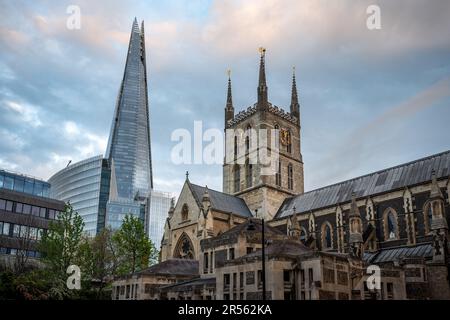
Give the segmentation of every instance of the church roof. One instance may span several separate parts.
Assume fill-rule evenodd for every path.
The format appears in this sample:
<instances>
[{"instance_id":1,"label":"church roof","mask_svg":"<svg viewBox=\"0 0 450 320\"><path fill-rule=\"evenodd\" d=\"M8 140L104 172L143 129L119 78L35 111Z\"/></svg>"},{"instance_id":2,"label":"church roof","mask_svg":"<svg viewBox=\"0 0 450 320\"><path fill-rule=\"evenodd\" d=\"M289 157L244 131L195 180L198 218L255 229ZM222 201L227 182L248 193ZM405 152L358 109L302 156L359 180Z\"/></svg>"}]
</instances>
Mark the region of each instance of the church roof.
<instances>
[{"instance_id":1,"label":"church roof","mask_svg":"<svg viewBox=\"0 0 450 320\"><path fill-rule=\"evenodd\" d=\"M265 249L265 255L269 258L274 257L278 257L295 258L299 256L313 252L313 250L307 247L302 243L297 240L287 238L282 240L273 240L271 244L267 245ZM261 257L262 249L256 250L235 260L239 261L248 259L259 258Z\"/></svg>"},{"instance_id":2,"label":"church roof","mask_svg":"<svg viewBox=\"0 0 450 320\"><path fill-rule=\"evenodd\" d=\"M136 273L136 274L141 275L182 275L193 276L198 275L199 271L199 264L198 260L184 259L168 259Z\"/></svg>"},{"instance_id":3,"label":"church roof","mask_svg":"<svg viewBox=\"0 0 450 320\"><path fill-rule=\"evenodd\" d=\"M201 240L202 249L210 248L222 244L232 244L237 242L240 235L246 234L252 236L250 235L256 234L260 235L262 231L262 220L255 218L249 219L242 223L233 227L230 229L214 237L209 238ZM284 233L273 227L272 227L265 222L265 237L268 239L283 236L286 234ZM253 226L251 230L249 229L250 225Z\"/></svg>"},{"instance_id":4,"label":"church roof","mask_svg":"<svg viewBox=\"0 0 450 320\"><path fill-rule=\"evenodd\" d=\"M296 207L296 213L304 213L342 203L351 201L352 192L355 192L357 198L362 198L390 191L420 184L431 180L432 171L435 170L437 179L445 178L450 176L450 151L446 151L441 153L386 169L317 189L286 199L274 218L283 218L293 214L293 207Z\"/></svg>"},{"instance_id":5,"label":"church roof","mask_svg":"<svg viewBox=\"0 0 450 320\"><path fill-rule=\"evenodd\" d=\"M202 199L205 192L207 189L209 194L211 203L211 208L220 211L233 213L245 217L252 217L252 213L247 206L244 200L238 197L204 187L197 185L193 184L189 182L189 185L197 202L201 204Z\"/></svg>"},{"instance_id":6,"label":"church roof","mask_svg":"<svg viewBox=\"0 0 450 320\"><path fill-rule=\"evenodd\" d=\"M420 245L409 247L399 247L395 248L383 249L377 252L373 253L364 253L364 260L369 263L377 264L380 263L393 262L398 261L404 258L423 258L425 259L433 257L433 249L431 244L420 244Z\"/></svg>"}]
</instances>

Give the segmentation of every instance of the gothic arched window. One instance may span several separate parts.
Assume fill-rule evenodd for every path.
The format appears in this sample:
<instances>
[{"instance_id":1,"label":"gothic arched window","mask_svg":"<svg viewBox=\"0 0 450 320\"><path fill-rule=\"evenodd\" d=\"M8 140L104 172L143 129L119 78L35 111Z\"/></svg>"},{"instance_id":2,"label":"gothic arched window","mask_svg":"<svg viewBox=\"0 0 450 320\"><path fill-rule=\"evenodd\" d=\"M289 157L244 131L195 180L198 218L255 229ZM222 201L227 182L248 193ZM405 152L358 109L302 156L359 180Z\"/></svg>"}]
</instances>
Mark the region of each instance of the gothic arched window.
<instances>
[{"instance_id":1,"label":"gothic arched window","mask_svg":"<svg viewBox=\"0 0 450 320\"><path fill-rule=\"evenodd\" d=\"M322 225L322 249L331 249L333 246L333 233L332 228L329 222L324 222Z\"/></svg>"},{"instance_id":2,"label":"gothic arched window","mask_svg":"<svg viewBox=\"0 0 450 320\"><path fill-rule=\"evenodd\" d=\"M253 170L252 163L251 165L247 159L246 168L246 187L248 188L252 187L253 174Z\"/></svg>"},{"instance_id":3,"label":"gothic arched window","mask_svg":"<svg viewBox=\"0 0 450 320\"><path fill-rule=\"evenodd\" d=\"M281 168L282 166L281 161L278 161L277 171L275 176L276 180L276 185L279 187L281 187L282 182L281 181Z\"/></svg>"},{"instance_id":4,"label":"gothic arched window","mask_svg":"<svg viewBox=\"0 0 450 320\"><path fill-rule=\"evenodd\" d=\"M251 127L249 124L246 129L245 140L245 144L246 152L247 154L250 150L250 146L251 132Z\"/></svg>"},{"instance_id":5,"label":"gothic arched window","mask_svg":"<svg viewBox=\"0 0 450 320\"><path fill-rule=\"evenodd\" d=\"M238 137L236 136L234 136L234 159L238 158L237 157L238 151Z\"/></svg>"},{"instance_id":6,"label":"gothic arched window","mask_svg":"<svg viewBox=\"0 0 450 320\"><path fill-rule=\"evenodd\" d=\"M239 192L240 190L240 167L237 163L234 167L234 192Z\"/></svg>"},{"instance_id":7,"label":"gothic arched window","mask_svg":"<svg viewBox=\"0 0 450 320\"><path fill-rule=\"evenodd\" d=\"M286 149L287 153L291 153L292 151L292 139L291 132L292 131L288 130L288 141L286 147Z\"/></svg>"},{"instance_id":8,"label":"gothic arched window","mask_svg":"<svg viewBox=\"0 0 450 320\"><path fill-rule=\"evenodd\" d=\"M278 149L279 149L280 145L280 131L279 131L280 129L278 124L275 124L274 128L275 132L274 134L275 148Z\"/></svg>"},{"instance_id":9,"label":"gothic arched window","mask_svg":"<svg viewBox=\"0 0 450 320\"><path fill-rule=\"evenodd\" d=\"M432 212L433 214L431 202L429 201L427 202L426 202L423 208L422 215L424 223L424 226L425 234L428 234L431 230Z\"/></svg>"},{"instance_id":10,"label":"gothic arched window","mask_svg":"<svg viewBox=\"0 0 450 320\"><path fill-rule=\"evenodd\" d=\"M395 240L399 239L398 222L397 218L397 214L395 210L391 208L388 208L385 212L383 216L384 228L384 236L385 240Z\"/></svg>"},{"instance_id":11,"label":"gothic arched window","mask_svg":"<svg viewBox=\"0 0 450 320\"><path fill-rule=\"evenodd\" d=\"M287 171L288 169L288 189L293 190L293 169L292 164L288 164Z\"/></svg>"},{"instance_id":12,"label":"gothic arched window","mask_svg":"<svg viewBox=\"0 0 450 320\"><path fill-rule=\"evenodd\" d=\"M307 232L305 228L303 227L301 227L300 234L300 241L303 243L305 243L307 239Z\"/></svg>"},{"instance_id":13,"label":"gothic arched window","mask_svg":"<svg viewBox=\"0 0 450 320\"><path fill-rule=\"evenodd\" d=\"M188 220L189 208L187 204L185 203L184 205L183 203L181 215L182 217L182 221L184 221Z\"/></svg>"},{"instance_id":14,"label":"gothic arched window","mask_svg":"<svg viewBox=\"0 0 450 320\"><path fill-rule=\"evenodd\" d=\"M183 233L179 239L175 248L174 255L175 258L188 259L194 259L195 256L193 246L191 241L188 236L184 233Z\"/></svg>"}]
</instances>

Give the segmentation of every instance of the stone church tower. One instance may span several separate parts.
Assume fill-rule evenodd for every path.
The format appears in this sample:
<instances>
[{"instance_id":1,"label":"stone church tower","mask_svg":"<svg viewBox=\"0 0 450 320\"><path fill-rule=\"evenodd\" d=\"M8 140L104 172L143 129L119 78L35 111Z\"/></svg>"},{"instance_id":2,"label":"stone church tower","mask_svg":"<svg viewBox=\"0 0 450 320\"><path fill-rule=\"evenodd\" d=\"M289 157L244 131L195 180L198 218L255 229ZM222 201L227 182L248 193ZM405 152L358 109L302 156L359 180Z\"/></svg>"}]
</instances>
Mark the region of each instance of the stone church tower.
<instances>
[{"instance_id":1,"label":"stone church tower","mask_svg":"<svg viewBox=\"0 0 450 320\"><path fill-rule=\"evenodd\" d=\"M243 198L254 215L269 220L273 218L285 198L304 192L304 185L303 162L301 153L300 122L300 109L297 92L295 76L295 69L293 74L290 112L285 111L269 102L265 70L265 49L261 48L260 52L259 81L257 89L257 102L245 110L235 115L232 99L231 78L228 79L228 85L227 100L225 110L225 130L226 134L225 153L225 159L223 167L223 192Z\"/></svg>"}]
</instances>

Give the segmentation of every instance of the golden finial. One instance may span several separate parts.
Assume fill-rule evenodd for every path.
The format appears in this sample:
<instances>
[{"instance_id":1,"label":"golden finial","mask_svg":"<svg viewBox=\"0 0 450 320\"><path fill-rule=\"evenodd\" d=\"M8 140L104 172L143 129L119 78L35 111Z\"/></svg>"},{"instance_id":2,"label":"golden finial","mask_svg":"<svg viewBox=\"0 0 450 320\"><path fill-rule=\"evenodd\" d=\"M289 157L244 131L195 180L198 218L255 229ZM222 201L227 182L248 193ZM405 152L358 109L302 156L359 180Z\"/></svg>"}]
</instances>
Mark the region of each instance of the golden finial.
<instances>
[{"instance_id":1,"label":"golden finial","mask_svg":"<svg viewBox=\"0 0 450 320\"><path fill-rule=\"evenodd\" d=\"M295 73L295 71L296 67L294 65L292 68L294 73Z\"/></svg>"},{"instance_id":2,"label":"golden finial","mask_svg":"<svg viewBox=\"0 0 450 320\"><path fill-rule=\"evenodd\" d=\"M227 69L227 74L230 79L231 73L231 69Z\"/></svg>"},{"instance_id":3,"label":"golden finial","mask_svg":"<svg viewBox=\"0 0 450 320\"><path fill-rule=\"evenodd\" d=\"M263 47L259 47L259 52L261 55L265 55L266 49Z\"/></svg>"}]
</instances>

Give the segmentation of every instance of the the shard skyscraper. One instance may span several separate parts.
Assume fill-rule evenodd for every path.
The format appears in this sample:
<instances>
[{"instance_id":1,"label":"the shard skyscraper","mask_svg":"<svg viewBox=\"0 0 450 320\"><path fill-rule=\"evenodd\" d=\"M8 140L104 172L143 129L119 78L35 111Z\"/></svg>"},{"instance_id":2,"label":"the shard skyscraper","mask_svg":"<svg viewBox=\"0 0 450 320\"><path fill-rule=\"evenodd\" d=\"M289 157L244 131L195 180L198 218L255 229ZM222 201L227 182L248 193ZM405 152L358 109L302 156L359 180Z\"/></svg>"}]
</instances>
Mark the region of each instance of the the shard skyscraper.
<instances>
[{"instance_id":1,"label":"the shard skyscraper","mask_svg":"<svg viewBox=\"0 0 450 320\"><path fill-rule=\"evenodd\" d=\"M111 174L109 198L107 205L106 224L115 229L119 228L125 215L130 213L140 217L148 228L150 201L150 197L153 187L150 133L149 112L147 86L146 57L143 21L140 28L135 17L132 28L124 72L118 95L106 153L106 157L111 168Z\"/></svg>"}]
</instances>

